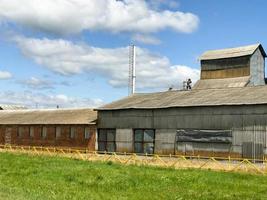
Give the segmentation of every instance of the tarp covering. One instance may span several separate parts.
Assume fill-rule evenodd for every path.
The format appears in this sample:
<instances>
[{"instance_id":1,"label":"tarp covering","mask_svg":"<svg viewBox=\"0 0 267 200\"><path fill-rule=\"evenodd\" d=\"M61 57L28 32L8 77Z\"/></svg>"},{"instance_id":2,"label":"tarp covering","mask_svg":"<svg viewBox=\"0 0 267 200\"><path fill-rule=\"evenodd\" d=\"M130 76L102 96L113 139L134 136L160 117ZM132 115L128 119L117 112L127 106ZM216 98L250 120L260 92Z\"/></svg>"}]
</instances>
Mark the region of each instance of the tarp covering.
<instances>
[{"instance_id":1,"label":"tarp covering","mask_svg":"<svg viewBox=\"0 0 267 200\"><path fill-rule=\"evenodd\" d=\"M207 130L187 129L179 129L181 130L177 130L176 142L190 142L209 143L231 143L232 141L232 134L231 130Z\"/></svg>"}]
</instances>

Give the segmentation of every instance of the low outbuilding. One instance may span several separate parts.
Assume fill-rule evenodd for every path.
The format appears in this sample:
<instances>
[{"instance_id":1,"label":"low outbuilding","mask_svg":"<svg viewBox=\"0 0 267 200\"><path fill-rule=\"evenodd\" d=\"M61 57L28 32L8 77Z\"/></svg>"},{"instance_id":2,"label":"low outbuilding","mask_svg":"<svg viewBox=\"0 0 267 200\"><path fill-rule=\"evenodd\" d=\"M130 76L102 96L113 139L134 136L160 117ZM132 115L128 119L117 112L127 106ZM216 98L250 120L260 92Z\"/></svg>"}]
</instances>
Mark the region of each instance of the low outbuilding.
<instances>
[{"instance_id":1,"label":"low outbuilding","mask_svg":"<svg viewBox=\"0 0 267 200\"><path fill-rule=\"evenodd\" d=\"M97 112L90 109L47 109L45 110L4 110L0 111L0 144L6 145L43 146L63 147L86 148L90 150L95 150L96 128Z\"/></svg>"}]
</instances>

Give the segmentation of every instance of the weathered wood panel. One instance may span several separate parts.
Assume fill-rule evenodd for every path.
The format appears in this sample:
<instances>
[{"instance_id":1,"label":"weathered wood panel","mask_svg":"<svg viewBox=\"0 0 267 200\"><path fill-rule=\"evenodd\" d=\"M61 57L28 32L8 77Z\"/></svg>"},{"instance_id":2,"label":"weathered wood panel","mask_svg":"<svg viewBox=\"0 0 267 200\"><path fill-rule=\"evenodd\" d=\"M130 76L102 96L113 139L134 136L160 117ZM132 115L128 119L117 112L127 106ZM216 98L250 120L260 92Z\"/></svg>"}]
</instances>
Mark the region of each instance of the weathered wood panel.
<instances>
[{"instance_id":1,"label":"weathered wood panel","mask_svg":"<svg viewBox=\"0 0 267 200\"><path fill-rule=\"evenodd\" d=\"M207 71L203 70L201 70L201 79L213 79L228 78L232 78L245 76L249 76L250 74L250 69L247 65L246 67L234 68L225 69L211 70Z\"/></svg>"}]
</instances>

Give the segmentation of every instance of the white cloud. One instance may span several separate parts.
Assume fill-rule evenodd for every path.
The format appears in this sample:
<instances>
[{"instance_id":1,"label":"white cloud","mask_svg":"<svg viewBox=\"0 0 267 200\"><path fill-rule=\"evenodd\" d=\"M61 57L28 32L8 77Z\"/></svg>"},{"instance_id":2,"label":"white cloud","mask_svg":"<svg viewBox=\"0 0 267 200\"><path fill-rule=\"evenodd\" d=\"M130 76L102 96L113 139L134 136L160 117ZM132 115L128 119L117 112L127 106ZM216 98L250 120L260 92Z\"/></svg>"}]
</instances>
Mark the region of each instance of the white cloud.
<instances>
[{"instance_id":1,"label":"white cloud","mask_svg":"<svg viewBox=\"0 0 267 200\"><path fill-rule=\"evenodd\" d=\"M147 1L141 0L56 0L0 0L0 21L10 21L36 29L56 33L78 33L85 30L95 31L96 30L104 30L114 32L138 32L147 33L156 32L165 29L171 29L180 32L189 33L195 30L198 26L199 22L199 18L194 14L177 11L153 9ZM170 5L175 5L174 3L170 3Z\"/></svg>"},{"instance_id":2,"label":"white cloud","mask_svg":"<svg viewBox=\"0 0 267 200\"><path fill-rule=\"evenodd\" d=\"M6 71L0 71L0 80L3 79L1 80L5 79L9 79L12 78L12 74L10 72Z\"/></svg>"},{"instance_id":3,"label":"white cloud","mask_svg":"<svg viewBox=\"0 0 267 200\"><path fill-rule=\"evenodd\" d=\"M111 49L105 48L98 48L83 44L76 44L72 42L60 39L56 40L46 39L47 38L41 39L27 38L18 36L13 39L17 44L24 55L29 58L34 60L38 64L63 75L72 75L87 72L92 72L99 76L104 76L113 87L125 87L128 83L128 51L129 53L128 47L124 47ZM177 65L172 65L167 57L154 54L147 50L137 47L137 61L136 65L137 83L137 88L144 89L151 88L158 89L167 88L171 85L180 86L185 78L191 78L194 83L199 77L199 70L185 66Z\"/></svg>"},{"instance_id":4,"label":"white cloud","mask_svg":"<svg viewBox=\"0 0 267 200\"><path fill-rule=\"evenodd\" d=\"M157 38L150 35L138 34L136 34L132 36L132 40L140 43L148 44L157 45L161 43L161 41Z\"/></svg>"},{"instance_id":5,"label":"white cloud","mask_svg":"<svg viewBox=\"0 0 267 200\"><path fill-rule=\"evenodd\" d=\"M18 81L19 83L32 89L51 89L55 87L53 87L54 83L52 81L40 79L41 78L31 77L29 79Z\"/></svg>"},{"instance_id":6,"label":"white cloud","mask_svg":"<svg viewBox=\"0 0 267 200\"><path fill-rule=\"evenodd\" d=\"M95 108L101 106L104 102L100 99L78 98L70 97L63 94L59 94L51 95L40 93L36 93L29 91L20 92L4 91L5 92L0 92L0 104L6 104L23 105L29 108L34 108L38 105L38 108L56 108L57 104L58 105L62 108L85 107L90 107Z\"/></svg>"},{"instance_id":7,"label":"white cloud","mask_svg":"<svg viewBox=\"0 0 267 200\"><path fill-rule=\"evenodd\" d=\"M179 2L176 0L148 0L149 6L150 4L153 8L158 9L162 6L166 6L173 9L179 7Z\"/></svg>"}]
</instances>

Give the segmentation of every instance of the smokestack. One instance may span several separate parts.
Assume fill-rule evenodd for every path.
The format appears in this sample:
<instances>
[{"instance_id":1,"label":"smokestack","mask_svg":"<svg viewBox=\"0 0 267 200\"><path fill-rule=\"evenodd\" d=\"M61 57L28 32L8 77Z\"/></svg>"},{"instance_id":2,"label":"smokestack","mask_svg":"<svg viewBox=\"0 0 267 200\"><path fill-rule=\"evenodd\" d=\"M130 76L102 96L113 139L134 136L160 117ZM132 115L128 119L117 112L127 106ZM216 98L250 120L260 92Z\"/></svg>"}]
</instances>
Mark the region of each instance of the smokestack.
<instances>
[{"instance_id":1,"label":"smokestack","mask_svg":"<svg viewBox=\"0 0 267 200\"><path fill-rule=\"evenodd\" d=\"M131 95L135 93L136 81L136 73L135 69L136 65L136 50L135 45L130 45L129 50L129 84L128 91L129 95Z\"/></svg>"}]
</instances>

